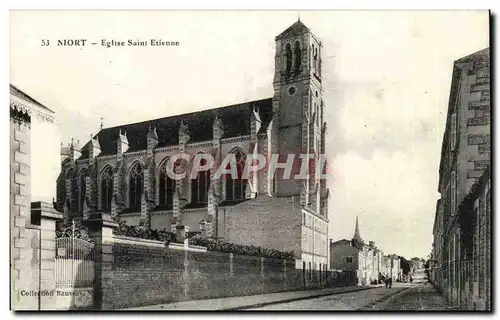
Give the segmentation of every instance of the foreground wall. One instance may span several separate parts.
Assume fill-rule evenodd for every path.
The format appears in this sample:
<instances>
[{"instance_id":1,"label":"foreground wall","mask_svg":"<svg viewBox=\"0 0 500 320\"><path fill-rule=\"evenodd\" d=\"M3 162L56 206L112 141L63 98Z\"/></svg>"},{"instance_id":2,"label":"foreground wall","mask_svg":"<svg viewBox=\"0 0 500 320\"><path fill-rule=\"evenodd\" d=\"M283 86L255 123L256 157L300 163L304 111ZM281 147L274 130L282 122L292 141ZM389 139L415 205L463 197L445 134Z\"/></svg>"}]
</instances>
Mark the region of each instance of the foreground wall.
<instances>
[{"instance_id":1,"label":"foreground wall","mask_svg":"<svg viewBox=\"0 0 500 320\"><path fill-rule=\"evenodd\" d=\"M112 264L103 288L102 309L116 309L180 301L237 296L296 290L303 290L304 288L323 287L327 285L327 272L295 269L295 260L274 259L217 252L205 252L206 248L174 244L167 246L161 242L118 236L114 236L112 247Z\"/></svg>"}]
</instances>

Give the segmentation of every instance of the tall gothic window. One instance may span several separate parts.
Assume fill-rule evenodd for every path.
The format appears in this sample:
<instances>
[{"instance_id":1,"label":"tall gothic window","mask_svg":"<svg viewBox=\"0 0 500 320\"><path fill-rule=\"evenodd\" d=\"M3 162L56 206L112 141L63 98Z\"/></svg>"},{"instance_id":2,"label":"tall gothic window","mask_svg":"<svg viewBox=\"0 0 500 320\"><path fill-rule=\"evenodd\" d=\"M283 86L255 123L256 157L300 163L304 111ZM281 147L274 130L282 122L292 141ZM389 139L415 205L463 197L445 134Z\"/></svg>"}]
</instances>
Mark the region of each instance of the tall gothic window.
<instances>
[{"instance_id":1,"label":"tall gothic window","mask_svg":"<svg viewBox=\"0 0 500 320\"><path fill-rule=\"evenodd\" d=\"M112 169L109 165L103 172L101 176L101 207L104 212L110 212L111 210L111 205L113 193L113 171Z\"/></svg>"},{"instance_id":2,"label":"tall gothic window","mask_svg":"<svg viewBox=\"0 0 500 320\"><path fill-rule=\"evenodd\" d=\"M193 180L191 186L191 191L192 203L204 204L208 202L208 193L210 182L210 169L205 171L199 171L196 179ZM206 159L201 159L200 166L206 166Z\"/></svg>"},{"instance_id":3,"label":"tall gothic window","mask_svg":"<svg viewBox=\"0 0 500 320\"><path fill-rule=\"evenodd\" d=\"M236 200L245 199L245 190L247 182L247 179L243 179L243 172L245 164L245 157L243 153L239 150L234 153L236 161L237 169L237 176L234 180L231 174L226 174L226 200Z\"/></svg>"},{"instance_id":4,"label":"tall gothic window","mask_svg":"<svg viewBox=\"0 0 500 320\"><path fill-rule=\"evenodd\" d=\"M88 174L87 170L86 169L82 169L78 177L78 211L79 213L83 213L84 206L86 195L86 178Z\"/></svg>"},{"instance_id":5,"label":"tall gothic window","mask_svg":"<svg viewBox=\"0 0 500 320\"><path fill-rule=\"evenodd\" d=\"M134 209L139 210L141 206L141 199L143 192L143 187L144 175L142 166L138 163L136 163L130 172L129 177L129 207Z\"/></svg>"},{"instance_id":6,"label":"tall gothic window","mask_svg":"<svg viewBox=\"0 0 500 320\"><path fill-rule=\"evenodd\" d=\"M315 66L316 68L314 57L314 50L315 48L313 43L311 46L311 55L310 62L311 60L310 66L311 64L310 69L311 67L313 74L315 71Z\"/></svg>"},{"instance_id":7,"label":"tall gothic window","mask_svg":"<svg viewBox=\"0 0 500 320\"><path fill-rule=\"evenodd\" d=\"M291 70L292 66L292 52L291 45L288 43L286 46L285 52L286 62L286 71L288 74Z\"/></svg>"},{"instance_id":8,"label":"tall gothic window","mask_svg":"<svg viewBox=\"0 0 500 320\"><path fill-rule=\"evenodd\" d=\"M173 207L173 198L175 187L175 180L169 177L167 173L167 162L166 160L160 169L159 182L159 204L164 206Z\"/></svg>"},{"instance_id":9,"label":"tall gothic window","mask_svg":"<svg viewBox=\"0 0 500 320\"><path fill-rule=\"evenodd\" d=\"M66 179L70 181L70 193L65 195L67 196L66 200L68 205L68 209L72 212L77 212L78 187L76 177L74 177L75 173L74 169L71 169L67 171ZM66 187L66 183L68 182L65 182L65 189Z\"/></svg>"},{"instance_id":10,"label":"tall gothic window","mask_svg":"<svg viewBox=\"0 0 500 320\"><path fill-rule=\"evenodd\" d=\"M295 46L294 50L295 56L295 70L298 72L300 69L302 59L301 55L301 51L300 44L297 40L297 42L295 42Z\"/></svg>"},{"instance_id":11,"label":"tall gothic window","mask_svg":"<svg viewBox=\"0 0 500 320\"><path fill-rule=\"evenodd\" d=\"M318 49L313 47L313 54L314 74L317 75L318 67Z\"/></svg>"}]
</instances>

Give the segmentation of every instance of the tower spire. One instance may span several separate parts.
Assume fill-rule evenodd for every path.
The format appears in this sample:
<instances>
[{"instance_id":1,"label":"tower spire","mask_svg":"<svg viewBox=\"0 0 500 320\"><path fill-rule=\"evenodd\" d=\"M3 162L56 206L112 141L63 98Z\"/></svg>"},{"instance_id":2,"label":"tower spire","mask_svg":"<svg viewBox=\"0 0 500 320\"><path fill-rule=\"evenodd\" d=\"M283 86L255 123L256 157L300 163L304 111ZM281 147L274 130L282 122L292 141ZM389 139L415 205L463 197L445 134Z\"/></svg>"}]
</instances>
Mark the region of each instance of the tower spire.
<instances>
[{"instance_id":1,"label":"tower spire","mask_svg":"<svg viewBox=\"0 0 500 320\"><path fill-rule=\"evenodd\" d=\"M359 243L362 243L363 241L360 235L359 226L358 216L356 216L356 220L355 231L353 238L353 240L354 240Z\"/></svg>"}]
</instances>

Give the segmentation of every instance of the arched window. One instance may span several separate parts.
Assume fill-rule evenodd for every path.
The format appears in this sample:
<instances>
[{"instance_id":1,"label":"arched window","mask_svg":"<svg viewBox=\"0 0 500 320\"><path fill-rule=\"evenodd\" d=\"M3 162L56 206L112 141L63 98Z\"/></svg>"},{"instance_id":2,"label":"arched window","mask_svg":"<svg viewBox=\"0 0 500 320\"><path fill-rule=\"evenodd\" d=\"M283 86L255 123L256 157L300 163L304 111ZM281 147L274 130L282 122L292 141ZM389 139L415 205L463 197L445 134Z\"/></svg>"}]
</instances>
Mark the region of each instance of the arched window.
<instances>
[{"instance_id":1,"label":"arched window","mask_svg":"<svg viewBox=\"0 0 500 320\"><path fill-rule=\"evenodd\" d=\"M143 192L143 180L144 182L143 173L144 175L142 165L136 163L130 171L129 176L129 207L136 210L140 210L141 204L141 199Z\"/></svg>"},{"instance_id":2,"label":"arched window","mask_svg":"<svg viewBox=\"0 0 500 320\"><path fill-rule=\"evenodd\" d=\"M78 199L77 197L78 205L78 212L83 214L83 210L86 196L86 178L88 174L88 173L87 169L82 169L78 177Z\"/></svg>"},{"instance_id":3,"label":"arched window","mask_svg":"<svg viewBox=\"0 0 500 320\"><path fill-rule=\"evenodd\" d=\"M166 160L160 168L159 181L159 205L165 206L169 207L169 208L173 206L173 198L175 187L175 180L168 176L167 171L167 162Z\"/></svg>"},{"instance_id":4,"label":"arched window","mask_svg":"<svg viewBox=\"0 0 500 320\"><path fill-rule=\"evenodd\" d=\"M111 205L113 193L113 180L114 180L112 167L108 166L103 172L101 176L101 209L105 212L111 212Z\"/></svg>"},{"instance_id":5,"label":"arched window","mask_svg":"<svg viewBox=\"0 0 500 320\"><path fill-rule=\"evenodd\" d=\"M318 64L318 50L317 48L313 48L313 60L314 70L314 74L317 74Z\"/></svg>"},{"instance_id":6,"label":"arched window","mask_svg":"<svg viewBox=\"0 0 500 320\"><path fill-rule=\"evenodd\" d=\"M320 48L318 60L318 76L321 78L322 61L321 58L321 46Z\"/></svg>"},{"instance_id":7,"label":"arched window","mask_svg":"<svg viewBox=\"0 0 500 320\"><path fill-rule=\"evenodd\" d=\"M199 171L196 179L192 180L191 191L192 203L203 204L208 203L208 193L210 182L210 169L205 171ZM201 167L206 165L206 159L201 159L200 163Z\"/></svg>"},{"instance_id":8,"label":"arched window","mask_svg":"<svg viewBox=\"0 0 500 320\"><path fill-rule=\"evenodd\" d=\"M226 200L238 200L246 198L245 192L247 181L247 179L243 179L243 172L245 164L245 157L244 153L238 150L234 153L237 167L237 178L234 180L231 174L226 174Z\"/></svg>"},{"instance_id":9,"label":"arched window","mask_svg":"<svg viewBox=\"0 0 500 320\"><path fill-rule=\"evenodd\" d=\"M295 42L295 46L294 50L295 56L295 70L298 72L300 69L302 59L301 55L301 51L300 44L297 40L297 42Z\"/></svg>"},{"instance_id":10,"label":"arched window","mask_svg":"<svg viewBox=\"0 0 500 320\"><path fill-rule=\"evenodd\" d=\"M291 70L292 66L292 52L291 45L288 43L286 46L285 52L286 62L286 71L288 74Z\"/></svg>"}]
</instances>

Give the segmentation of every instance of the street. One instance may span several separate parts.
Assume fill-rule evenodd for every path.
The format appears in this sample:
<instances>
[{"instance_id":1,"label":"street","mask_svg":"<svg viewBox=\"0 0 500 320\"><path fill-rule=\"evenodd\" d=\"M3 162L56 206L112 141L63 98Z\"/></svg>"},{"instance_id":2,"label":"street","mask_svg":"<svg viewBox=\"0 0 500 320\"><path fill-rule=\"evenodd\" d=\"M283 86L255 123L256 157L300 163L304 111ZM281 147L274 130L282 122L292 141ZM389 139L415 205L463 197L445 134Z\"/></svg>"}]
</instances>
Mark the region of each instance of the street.
<instances>
[{"instance_id":1,"label":"street","mask_svg":"<svg viewBox=\"0 0 500 320\"><path fill-rule=\"evenodd\" d=\"M275 304L259 308L246 309L250 311L279 310L306 310L367 311L400 310L417 310L421 311L432 310L449 310L447 305L431 285L402 283L395 283L391 289L380 287L362 291L337 294L319 298L296 301L287 303Z\"/></svg>"}]
</instances>

